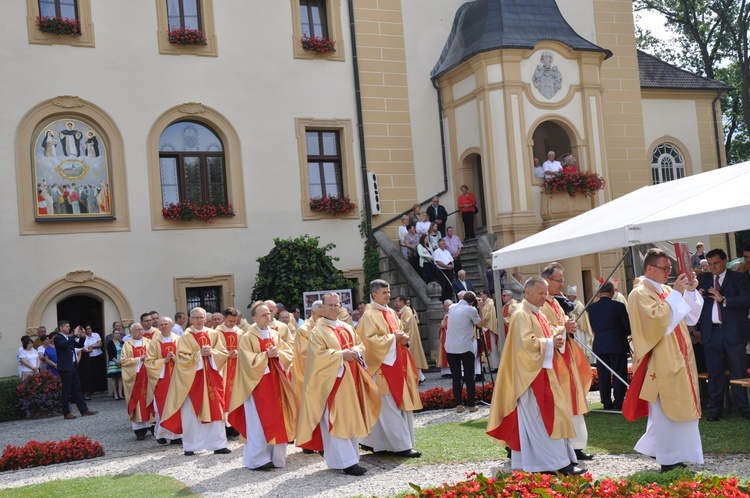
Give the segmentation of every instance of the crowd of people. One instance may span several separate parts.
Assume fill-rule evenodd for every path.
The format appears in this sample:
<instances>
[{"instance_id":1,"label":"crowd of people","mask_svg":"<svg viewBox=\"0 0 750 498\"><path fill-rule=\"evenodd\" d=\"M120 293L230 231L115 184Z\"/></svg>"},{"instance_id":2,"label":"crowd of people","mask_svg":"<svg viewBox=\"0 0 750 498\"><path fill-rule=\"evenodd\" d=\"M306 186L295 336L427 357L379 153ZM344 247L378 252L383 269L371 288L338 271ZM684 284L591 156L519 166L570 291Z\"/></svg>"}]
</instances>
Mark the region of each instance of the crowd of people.
<instances>
[{"instance_id":1,"label":"crowd of people","mask_svg":"<svg viewBox=\"0 0 750 498\"><path fill-rule=\"evenodd\" d=\"M370 284L370 303L359 302L354 321L335 292L312 304L312 316L304 321L295 307L291 312L269 300L251 304L249 321L232 307L215 314L197 307L172 319L154 312L142 314L126 331L118 321L104 341L88 327L72 327L68 321L61 321L53 335L55 355L42 355L54 363L62 380L61 408L65 419L76 419L70 408L73 403L84 417L97 414L86 405L88 389L82 381L84 353L105 360L114 399L123 399L136 440L145 440L151 433L158 445L179 444L187 457L202 451L228 454L227 439L240 436L246 439L241 460L248 469L261 471L284 467L288 444L296 444L306 453L319 453L330 468L361 477L367 469L359 464L361 450L413 458L422 456L415 448L413 412L422 408L417 386L427 365L419 334L417 318L405 296L395 296L392 309L389 282L377 279ZM39 352L27 336L19 353L19 376L38 372Z\"/></svg>"},{"instance_id":2,"label":"crowd of people","mask_svg":"<svg viewBox=\"0 0 750 498\"><path fill-rule=\"evenodd\" d=\"M369 286L370 303L360 302L350 316L335 292L313 303L307 320L270 300L252 303L248 321L233 307L214 314L198 307L170 318L147 312L126 331L118 321L104 341L89 327L74 327L63 319L52 334L41 333L38 347L26 336L18 352L19 376L33 375L43 365L55 369L62 381L61 413L71 420L71 403L85 416L97 414L86 405L87 394L98 387L79 380L86 353L90 364L106 361L114 399L123 399L137 441L152 434L158 444L181 444L186 457L201 451L228 454L227 439L241 435L246 439L241 460L247 468L260 471L284 467L289 443L302 448L304 453L321 455L329 467L357 477L368 470L360 464L360 450L415 458L421 455L415 448L413 412L422 408L418 388L427 364L418 327L418 318L405 295L392 299L389 282L375 279ZM735 271L728 268L726 252L717 248L698 255L709 263L706 273L681 273L670 288L666 283L672 272L669 256L658 248L646 252L643 273L626 299L612 282L600 282L598 300L585 309L574 286L565 287L565 268L553 262L525 281L520 273L503 274L499 310L489 289L478 294L461 270L450 286L458 301L444 300L446 314L440 325L437 366L452 379L456 412L477 411L476 382L485 380L483 366L496 376L487 433L506 447L512 468L532 472L583 473L580 463L594 457L584 452L588 440L586 395L592 384L591 363L595 361L603 409L621 411L629 421L648 416L648 427L634 449L655 459L664 471L703 461L698 421L702 417L695 351L704 357L708 376L708 422L721 419L724 407L725 371L733 378L746 378L750 301L750 244L743 249L744 263ZM741 416L750 419L745 391L739 388L731 392ZM626 387L628 355L632 357L633 381ZM446 252L451 227L437 248Z\"/></svg>"}]
</instances>

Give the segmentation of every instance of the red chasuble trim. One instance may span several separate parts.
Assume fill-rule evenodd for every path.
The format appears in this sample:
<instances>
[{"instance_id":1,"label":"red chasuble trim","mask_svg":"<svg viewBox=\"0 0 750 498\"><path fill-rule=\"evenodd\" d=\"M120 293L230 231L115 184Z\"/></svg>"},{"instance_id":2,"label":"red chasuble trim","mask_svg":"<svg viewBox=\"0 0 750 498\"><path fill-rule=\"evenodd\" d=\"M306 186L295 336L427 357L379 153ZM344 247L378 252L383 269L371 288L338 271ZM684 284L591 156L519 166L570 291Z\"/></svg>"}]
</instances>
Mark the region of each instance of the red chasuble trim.
<instances>
[{"instance_id":1,"label":"red chasuble trim","mask_svg":"<svg viewBox=\"0 0 750 498\"><path fill-rule=\"evenodd\" d=\"M207 389L209 401L210 419L211 422L223 420L224 404L224 395L223 380L220 373L211 367L209 357L203 357L203 369L199 372L197 372L188 395L191 401L194 410L196 414L200 414L202 409L204 387ZM210 346L210 338L207 332L193 332L194 336L200 347L206 346Z\"/></svg>"},{"instance_id":2,"label":"red chasuble trim","mask_svg":"<svg viewBox=\"0 0 750 498\"><path fill-rule=\"evenodd\" d=\"M164 377L159 379L158 380L154 389L154 397L159 411L163 411L175 364L174 365L174 360L164 362ZM160 343L160 347L162 358L165 358L170 352L174 354L176 353L176 347L175 343L164 343Z\"/></svg>"},{"instance_id":3,"label":"red chasuble trim","mask_svg":"<svg viewBox=\"0 0 750 498\"><path fill-rule=\"evenodd\" d=\"M624 398L622 409L622 413L625 419L632 422L640 418L648 416L649 412L648 402L640 398L640 394L645 380L648 363L652 352L650 350L644 357L634 373L633 378Z\"/></svg>"},{"instance_id":4,"label":"red chasuble trim","mask_svg":"<svg viewBox=\"0 0 750 498\"><path fill-rule=\"evenodd\" d=\"M233 386L236 377L237 365L237 358L233 358L229 357L226 362L225 385L225 391L224 395L225 403L224 411L228 410L232 394ZM232 331L228 332L221 330L225 340L226 348L229 352L237 350L238 342L238 336L236 332Z\"/></svg>"},{"instance_id":5,"label":"red chasuble trim","mask_svg":"<svg viewBox=\"0 0 750 498\"><path fill-rule=\"evenodd\" d=\"M269 373L264 375L252 393L259 419L267 442L275 441L275 445L288 442L289 438L287 434L281 396L281 378L284 374L279 359L275 358L268 358L268 365ZM271 347L276 345L272 338L267 339L260 339L260 346L262 351L266 351Z\"/></svg>"},{"instance_id":6,"label":"red chasuble trim","mask_svg":"<svg viewBox=\"0 0 750 498\"><path fill-rule=\"evenodd\" d=\"M144 365L136 375L133 388L130 399L128 401L128 414L132 417L136 408L140 408L141 417L147 419L152 413L151 407L146 406L148 382L148 377L147 370ZM146 350L145 346L133 346L133 357L138 358L146 355Z\"/></svg>"},{"instance_id":7,"label":"red chasuble trim","mask_svg":"<svg viewBox=\"0 0 750 498\"><path fill-rule=\"evenodd\" d=\"M399 409L403 409L402 403L405 383L408 372L408 364L411 363L415 373L417 372L415 363L406 345L400 344L396 344L396 359L391 367L382 363L381 369L393 397L396 405ZM399 331L400 327L393 314L385 310L381 310L389 328L389 332L394 333Z\"/></svg>"}]
</instances>

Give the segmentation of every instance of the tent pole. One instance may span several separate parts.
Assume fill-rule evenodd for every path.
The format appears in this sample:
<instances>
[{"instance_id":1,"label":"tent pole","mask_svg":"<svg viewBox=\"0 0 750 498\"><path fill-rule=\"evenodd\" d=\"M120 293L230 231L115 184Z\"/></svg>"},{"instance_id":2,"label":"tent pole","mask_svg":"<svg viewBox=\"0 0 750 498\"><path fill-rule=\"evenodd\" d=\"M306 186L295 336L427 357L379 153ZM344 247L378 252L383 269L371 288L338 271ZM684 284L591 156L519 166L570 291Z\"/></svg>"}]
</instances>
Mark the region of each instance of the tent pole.
<instances>
[{"instance_id":1,"label":"tent pole","mask_svg":"<svg viewBox=\"0 0 750 498\"><path fill-rule=\"evenodd\" d=\"M585 350L588 352L598 361L606 368L618 379L627 387L629 387L629 383L627 382L606 363L599 357L584 343L579 339L573 335L574 340Z\"/></svg>"},{"instance_id":2,"label":"tent pole","mask_svg":"<svg viewBox=\"0 0 750 498\"><path fill-rule=\"evenodd\" d=\"M605 283L612 277L615 272L624 261L628 255L632 253L632 245L624 254L623 256L615 266L610 273L604 280ZM576 322L581 318L588 308L594 301L598 293L595 292L586 304L583 309L578 316L574 317Z\"/></svg>"}]
</instances>

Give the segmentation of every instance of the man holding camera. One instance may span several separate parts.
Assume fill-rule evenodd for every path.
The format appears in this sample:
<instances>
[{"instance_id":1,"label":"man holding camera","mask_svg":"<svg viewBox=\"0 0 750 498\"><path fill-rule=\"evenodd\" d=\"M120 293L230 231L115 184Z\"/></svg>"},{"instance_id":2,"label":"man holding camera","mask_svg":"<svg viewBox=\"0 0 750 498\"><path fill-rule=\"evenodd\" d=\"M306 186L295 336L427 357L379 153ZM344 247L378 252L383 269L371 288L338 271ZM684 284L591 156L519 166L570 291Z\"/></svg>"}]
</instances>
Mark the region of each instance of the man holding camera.
<instances>
[{"instance_id":1,"label":"man holding camera","mask_svg":"<svg viewBox=\"0 0 750 498\"><path fill-rule=\"evenodd\" d=\"M58 358L57 367L62 383L61 403L64 419L73 419L77 418L70 410L70 400L74 402L83 416L95 415L97 411L90 410L84 400L75 361L75 348L84 348L85 333L84 329L78 325L72 333L69 321L63 320L58 323L59 334L55 335L54 342Z\"/></svg>"},{"instance_id":2,"label":"man holding camera","mask_svg":"<svg viewBox=\"0 0 750 498\"><path fill-rule=\"evenodd\" d=\"M482 327L483 323L476 308L477 302L476 296L472 291L465 292L459 302L450 306L448 313L448 325L446 334L445 347L448 363L450 368L453 385L454 400L457 413L461 413L465 411L462 400L462 369L463 371L463 380L466 385L468 399L467 402L470 412L476 412L474 366L475 368L474 339L475 326Z\"/></svg>"}]
</instances>

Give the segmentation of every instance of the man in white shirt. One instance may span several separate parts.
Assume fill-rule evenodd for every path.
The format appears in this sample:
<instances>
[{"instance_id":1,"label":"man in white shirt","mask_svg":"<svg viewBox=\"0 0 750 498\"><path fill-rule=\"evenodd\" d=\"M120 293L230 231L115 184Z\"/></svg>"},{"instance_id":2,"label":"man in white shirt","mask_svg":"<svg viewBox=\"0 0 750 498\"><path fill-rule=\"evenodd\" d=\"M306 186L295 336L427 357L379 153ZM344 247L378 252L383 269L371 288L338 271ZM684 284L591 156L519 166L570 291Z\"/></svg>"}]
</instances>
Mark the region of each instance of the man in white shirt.
<instances>
[{"instance_id":1,"label":"man in white shirt","mask_svg":"<svg viewBox=\"0 0 750 498\"><path fill-rule=\"evenodd\" d=\"M171 333L178 335L176 336L180 336L184 333L184 328L183 328L187 321L187 317L185 313L180 311L175 314L174 319L174 325L171 330Z\"/></svg>"},{"instance_id":2,"label":"man in white shirt","mask_svg":"<svg viewBox=\"0 0 750 498\"><path fill-rule=\"evenodd\" d=\"M453 257L446 247L446 240L441 238L438 242L438 248L434 251L433 256L435 264L442 275L438 279L442 289L441 296L441 300L443 301L450 298L452 294L452 286L454 263ZM452 230L450 227L449 232Z\"/></svg>"},{"instance_id":3,"label":"man in white shirt","mask_svg":"<svg viewBox=\"0 0 750 498\"><path fill-rule=\"evenodd\" d=\"M474 369L475 357L474 348L475 340L474 336L475 326L484 326L476 307L476 295L468 290L463 296L459 302L450 306L448 313L448 323L445 342L445 348L453 382L454 401L457 413L464 413L464 408L461 395L462 391L461 379L463 366L463 380L466 386L468 398L467 402L470 412L476 412L475 393L475 384Z\"/></svg>"},{"instance_id":4,"label":"man in white shirt","mask_svg":"<svg viewBox=\"0 0 750 498\"><path fill-rule=\"evenodd\" d=\"M533 169L535 178L539 179L544 177L544 171L543 167L539 163L539 159L536 157L534 157L534 164Z\"/></svg>"},{"instance_id":5,"label":"man in white shirt","mask_svg":"<svg viewBox=\"0 0 750 498\"><path fill-rule=\"evenodd\" d=\"M559 172L562 171L562 166L560 162L555 160L555 151L549 151L547 155L548 160L544 162L542 167L544 172L544 177L550 177Z\"/></svg>"}]
</instances>

